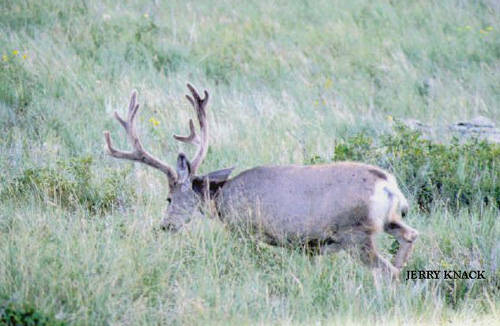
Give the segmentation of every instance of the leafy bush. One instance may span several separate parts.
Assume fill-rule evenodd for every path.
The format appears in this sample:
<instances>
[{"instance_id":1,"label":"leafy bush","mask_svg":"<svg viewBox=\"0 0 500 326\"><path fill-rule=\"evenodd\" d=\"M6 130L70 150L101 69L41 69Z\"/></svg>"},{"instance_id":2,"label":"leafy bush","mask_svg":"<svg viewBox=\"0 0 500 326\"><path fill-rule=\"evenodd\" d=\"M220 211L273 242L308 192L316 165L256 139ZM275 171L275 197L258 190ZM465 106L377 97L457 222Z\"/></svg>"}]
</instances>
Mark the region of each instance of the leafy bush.
<instances>
[{"instance_id":1,"label":"leafy bush","mask_svg":"<svg viewBox=\"0 0 500 326\"><path fill-rule=\"evenodd\" d=\"M124 199L128 198L134 195L132 188L126 186L126 177L129 170L109 170L105 173L107 177L98 179L92 171L91 167L92 163L92 157L77 157L66 160L61 160L56 163L55 167L41 167L26 169L18 176L13 179L2 193L2 197L17 195L22 195L29 192L33 192L42 197L50 200L57 204L72 208L76 205L81 205L93 212L112 209L111 208L122 203Z\"/></svg>"},{"instance_id":2,"label":"leafy bush","mask_svg":"<svg viewBox=\"0 0 500 326\"><path fill-rule=\"evenodd\" d=\"M0 325L13 326L23 325L44 326L62 326L66 324L61 321L58 321L54 318L38 311L34 308L30 306L26 305L17 308L14 304L10 303L5 305L0 305Z\"/></svg>"},{"instance_id":3,"label":"leafy bush","mask_svg":"<svg viewBox=\"0 0 500 326\"><path fill-rule=\"evenodd\" d=\"M402 185L402 188L412 195L422 209L428 210L432 202L437 198L445 200L451 205L469 205L474 202L481 201L485 203L500 206L500 145L474 139L461 143L456 137L449 143L437 143L423 138L420 132L411 130L401 124L397 124L393 133L382 135L379 140L375 140L361 133L347 139L338 141L335 145L333 161L360 161L378 165L394 173ZM315 155L308 162L312 164L328 160Z\"/></svg>"}]
</instances>

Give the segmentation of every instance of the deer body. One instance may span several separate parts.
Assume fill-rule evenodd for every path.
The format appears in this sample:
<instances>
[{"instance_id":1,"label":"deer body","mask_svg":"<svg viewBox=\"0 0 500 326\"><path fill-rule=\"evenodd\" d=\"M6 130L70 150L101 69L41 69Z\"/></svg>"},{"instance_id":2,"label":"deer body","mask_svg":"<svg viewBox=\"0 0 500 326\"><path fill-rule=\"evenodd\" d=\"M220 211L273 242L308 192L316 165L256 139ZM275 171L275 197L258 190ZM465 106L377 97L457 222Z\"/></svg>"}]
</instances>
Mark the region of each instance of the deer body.
<instances>
[{"instance_id":1,"label":"deer body","mask_svg":"<svg viewBox=\"0 0 500 326\"><path fill-rule=\"evenodd\" d=\"M399 196L399 202L405 202L396 185L386 180L390 175L375 167L358 163L342 162L325 165L307 166L285 166L259 167L248 170L229 180L223 185L216 196L216 205L224 220L229 223L247 223L263 232L270 242L282 243L313 240L321 242L332 242L346 244L350 243L348 233L355 231L377 232L383 230L383 226L389 222L390 210L394 204L392 196Z\"/></svg>"},{"instance_id":2,"label":"deer body","mask_svg":"<svg viewBox=\"0 0 500 326\"><path fill-rule=\"evenodd\" d=\"M353 247L359 249L361 260L370 267L379 268L395 277L408 259L418 232L404 223L400 217L408 211L408 203L399 189L395 178L389 173L377 167L360 163L344 162L312 166L266 166L249 169L230 179L233 168L215 171L199 177L196 172L206 155L208 147L208 126L206 116L207 90L202 99L193 86L187 84L192 96L186 96L195 109L201 133L197 134L193 121L189 120L190 136L173 136L176 140L195 145L199 148L191 162L182 152L178 156L176 170L152 155L144 149L135 129L134 122L139 106L136 102L136 92L132 93L127 120L115 113L115 117L124 128L134 149L128 152L118 150L113 147L109 132L104 132L109 154L113 157L141 162L164 172L167 177L170 190L169 205L161 224L162 228L177 231L194 217L204 203L214 201L218 216L229 226L247 228L257 234L264 241L273 245L313 245L322 253ZM378 254L374 244L374 235L382 231L392 234L401 244L392 264Z\"/></svg>"}]
</instances>

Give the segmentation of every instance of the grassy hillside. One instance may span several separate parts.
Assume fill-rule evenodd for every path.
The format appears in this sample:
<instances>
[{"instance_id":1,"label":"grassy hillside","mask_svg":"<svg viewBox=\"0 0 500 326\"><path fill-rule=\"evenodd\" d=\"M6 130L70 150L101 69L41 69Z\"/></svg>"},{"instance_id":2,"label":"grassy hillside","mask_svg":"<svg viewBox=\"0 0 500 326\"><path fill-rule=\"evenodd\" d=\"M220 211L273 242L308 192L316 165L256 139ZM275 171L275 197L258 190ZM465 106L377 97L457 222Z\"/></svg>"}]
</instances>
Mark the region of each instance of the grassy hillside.
<instances>
[{"instance_id":1,"label":"grassy hillside","mask_svg":"<svg viewBox=\"0 0 500 326\"><path fill-rule=\"evenodd\" d=\"M299 324L371 321L382 323L491 323L500 317L500 219L498 207L478 199L454 205L440 197L422 211L416 203L406 171L393 171L404 181L402 188L413 204L407 222L422 233L407 269L481 269L489 276L483 281L408 281L376 292L369 271L347 254L311 258L298 251L272 248L228 232L214 220L199 221L175 236L156 229L166 204L167 180L157 171L108 158L104 151L103 130L110 130L117 147L127 147L123 131L111 115L114 110L125 112L131 90L137 88L142 106L137 126L147 149L173 164L177 151L193 152L171 138L172 133L185 134L193 111L184 97L186 80L210 92L211 147L200 172L236 165L236 172L261 164L309 163L336 155L336 142L361 133L377 141L381 134L390 133L394 119L415 118L438 125L483 115L500 124L500 8L496 1L334 1L260 1L236 4L230 1L128 1L0 0L0 203L0 304L10 304L16 309L31 309L68 324L230 324ZM460 179L462 168L475 159L458 150L454 160L461 187L469 181L486 179L467 170L467 179ZM498 187L498 148L491 149L488 176L493 195ZM390 254L392 239L381 235L379 245L386 256Z\"/></svg>"}]
</instances>

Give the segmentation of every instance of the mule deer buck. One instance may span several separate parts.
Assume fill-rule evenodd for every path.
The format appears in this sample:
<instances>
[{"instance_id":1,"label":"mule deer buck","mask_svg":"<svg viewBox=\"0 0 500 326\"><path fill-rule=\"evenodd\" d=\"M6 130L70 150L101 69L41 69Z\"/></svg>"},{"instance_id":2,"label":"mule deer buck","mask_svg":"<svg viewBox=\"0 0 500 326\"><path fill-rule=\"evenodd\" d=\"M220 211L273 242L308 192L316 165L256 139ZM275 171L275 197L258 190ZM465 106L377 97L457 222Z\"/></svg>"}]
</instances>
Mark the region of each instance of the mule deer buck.
<instances>
[{"instance_id":1,"label":"mule deer buck","mask_svg":"<svg viewBox=\"0 0 500 326\"><path fill-rule=\"evenodd\" d=\"M160 170L167 175L170 191L166 215L161 222L162 228L176 231L191 220L193 216L198 215L203 205L211 202L215 207L216 213L222 221L231 226L250 226L262 240L271 245L284 246L294 245L315 246L320 254L352 247L357 248L362 261L369 266L379 268L395 278L408 259L418 232L404 223L400 217L408 211L408 203L399 189L394 176L375 166L351 162L342 162L312 166L262 166L247 170L230 179L232 168L215 171L202 176L196 174L207 153L209 132L206 111L209 95L205 90L203 99L191 84L186 84L191 94L186 96L196 112L200 133L196 132L193 120L189 120L190 135L186 136L173 135L176 140L198 146L196 153L191 161L182 153L178 154L176 170L145 150L137 134L134 122L139 108L136 91L132 92L126 121L115 112L115 116L126 132L133 149L130 153L113 148L109 132L104 133L109 153L113 157L141 162ZM392 264L379 254L374 245L374 236L382 230L394 236L399 242L400 246Z\"/></svg>"}]
</instances>

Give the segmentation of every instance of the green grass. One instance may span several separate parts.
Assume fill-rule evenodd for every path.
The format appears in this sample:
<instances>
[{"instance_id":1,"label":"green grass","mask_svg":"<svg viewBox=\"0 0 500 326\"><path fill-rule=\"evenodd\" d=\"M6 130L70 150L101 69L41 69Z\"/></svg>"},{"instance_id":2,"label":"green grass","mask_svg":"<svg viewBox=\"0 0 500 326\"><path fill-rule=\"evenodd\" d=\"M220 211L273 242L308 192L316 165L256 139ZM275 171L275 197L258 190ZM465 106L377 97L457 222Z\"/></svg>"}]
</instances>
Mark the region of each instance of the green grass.
<instances>
[{"instance_id":1,"label":"green grass","mask_svg":"<svg viewBox=\"0 0 500 326\"><path fill-rule=\"evenodd\" d=\"M1 262L0 293L16 300L26 300L43 310L77 323L99 324L109 322L128 324L160 324L168 322L186 324L236 320L247 323L281 321L309 324L313 321L331 321L336 319L379 321L385 320L443 322L460 314L468 315L467 319L486 318L498 311L498 260L494 259L499 234L498 211L491 209L453 214L445 209L438 209L427 216L412 212L409 223L423 232L407 269L485 269L488 279L480 281L430 281L404 282L393 287L385 287L379 294L373 287L371 274L347 254L311 258L301 252L272 248L230 233L218 224L208 220L196 223L180 234L167 236L155 229L162 206L152 202L142 202L135 207L137 213L113 214L97 218L80 211L72 212L31 202L28 209L7 204L2 217ZM382 236L380 242L386 255L390 240Z\"/></svg>"},{"instance_id":2,"label":"green grass","mask_svg":"<svg viewBox=\"0 0 500 326\"><path fill-rule=\"evenodd\" d=\"M186 134L192 111L184 97L186 80L210 91L209 120L211 127L210 150L200 172L236 165L236 173L256 165L310 162L311 157L333 158L338 141L360 133L376 138L392 129L390 119L416 118L432 124L445 124L482 115L500 123L500 9L495 1L314 1L262 1L237 4L229 1L117 1L0 0L0 181L0 193L10 195L0 200L0 306L5 302L21 309L26 306L70 324L284 324L377 322L381 324L432 323L490 324L499 318L500 223L498 208L476 200L457 208L437 199L427 211L420 211L409 193L413 205L407 222L422 233L407 269L484 269L489 277L484 281L433 281L405 282L376 291L369 271L348 254L311 258L299 252L265 246L230 233L214 220L199 221L180 234L172 235L156 230L165 207L167 180L157 171L111 159L104 152L103 130L110 130L117 146L128 146L122 130L111 114L116 109L124 113L132 89L138 89L142 106L137 126L146 147L172 164L179 149L191 153L192 149L173 141L172 133ZM92 157L92 173L83 181L68 167L77 158ZM35 177L28 171L36 171L39 182L18 192L4 191L17 181ZM69 205L49 193L62 182L68 190ZM393 240L381 235L379 245L386 256ZM109 202L89 209L89 200ZM157 127L149 121L150 117L161 122ZM117 184L108 180L115 175Z\"/></svg>"}]
</instances>

